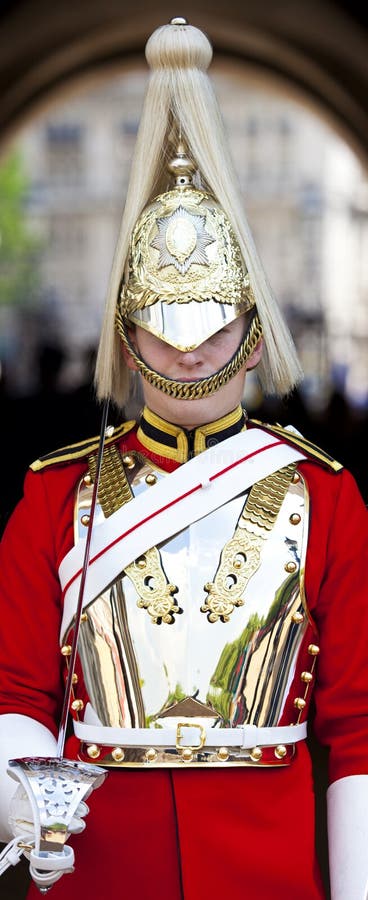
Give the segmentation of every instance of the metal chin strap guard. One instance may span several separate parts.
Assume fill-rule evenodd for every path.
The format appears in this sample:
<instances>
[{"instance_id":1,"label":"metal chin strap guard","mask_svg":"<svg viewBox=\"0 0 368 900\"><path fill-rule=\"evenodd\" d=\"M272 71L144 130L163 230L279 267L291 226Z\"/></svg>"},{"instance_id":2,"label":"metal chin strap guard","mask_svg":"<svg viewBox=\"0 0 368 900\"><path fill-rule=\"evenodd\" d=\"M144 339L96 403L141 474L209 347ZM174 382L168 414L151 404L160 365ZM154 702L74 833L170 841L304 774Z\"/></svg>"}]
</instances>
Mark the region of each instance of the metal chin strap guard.
<instances>
[{"instance_id":1,"label":"metal chin strap guard","mask_svg":"<svg viewBox=\"0 0 368 900\"><path fill-rule=\"evenodd\" d=\"M210 376L194 381L176 381L161 374L150 368L141 357L137 355L127 333L128 323L124 321L119 307L116 313L116 327L125 347L133 359L140 373L147 382L169 396L184 400L191 400L200 399L211 395L225 385L239 372L255 350L262 336L262 327L257 313L254 312L246 334L236 352L226 365Z\"/></svg>"},{"instance_id":2,"label":"metal chin strap guard","mask_svg":"<svg viewBox=\"0 0 368 900\"><path fill-rule=\"evenodd\" d=\"M20 783L11 804L10 821L15 838L7 845L0 858L0 874L10 866L17 863L23 853L30 861L30 875L42 894L46 893L61 876L74 871L74 850L65 843L70 835L84 830L85 824L82 820L89 811L85 801L94 789L102 784L107 774L105 770L95 766L58 758L23 758L9 761L8 774Z\"/></svg>"}]
</instances>

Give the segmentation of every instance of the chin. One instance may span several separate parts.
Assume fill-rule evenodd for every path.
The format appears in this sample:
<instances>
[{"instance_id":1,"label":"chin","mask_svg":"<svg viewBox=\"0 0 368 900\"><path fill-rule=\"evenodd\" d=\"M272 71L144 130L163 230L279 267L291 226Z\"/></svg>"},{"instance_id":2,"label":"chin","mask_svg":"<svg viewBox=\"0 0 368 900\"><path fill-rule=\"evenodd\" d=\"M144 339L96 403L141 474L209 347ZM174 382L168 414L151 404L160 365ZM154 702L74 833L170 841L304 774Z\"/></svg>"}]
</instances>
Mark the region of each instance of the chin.
<instances>
[{"instance_id":1,"label":"chin","mask_svg":"<svg viewBox=\"0 0 368 900\"><path fill-rule=\"evenodd\" d=\"M232 410L237 403L232 402L228 404L221 402L220 398L213 397L207 398L202 398L195 400L173 400L169 403L165 404L165 412L160 414L163 417L168 419L172 422L190 430L201 425L203 425L222 417Z\"/></svg>"}]
</instances>

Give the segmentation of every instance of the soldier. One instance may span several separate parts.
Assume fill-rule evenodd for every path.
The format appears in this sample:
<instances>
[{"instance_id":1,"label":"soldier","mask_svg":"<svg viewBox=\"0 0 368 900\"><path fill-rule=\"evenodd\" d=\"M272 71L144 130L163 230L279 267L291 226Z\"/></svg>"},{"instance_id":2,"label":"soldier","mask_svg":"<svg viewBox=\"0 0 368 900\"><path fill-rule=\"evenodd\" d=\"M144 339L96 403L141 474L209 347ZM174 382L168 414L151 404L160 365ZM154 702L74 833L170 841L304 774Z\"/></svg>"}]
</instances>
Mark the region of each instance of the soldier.
<instances>
[{"instance_id":1,"label":"soldier","mask_svg":"<svg viewBox=\"0 0 368 900\"><path fill-rule=\"evenodd\" d=\"M213 52L204 34L177 18L150 37L145 52L152 72L138 136L124 218L114 260L96 370L97 396L124 408L137 378L143 393L143 410L137 419L103 431L102 440L83 441L35 462L27 476L24 497L9 522L2 544L2 592L1 689L4 829L10 816L16 831L21 818L6 769L8 758L59 756L57 738L64 697L63 679L69 671L73 728L66 741L65 758L108 770L109 776L91 800L87 829L75 839L75 873L54 886L54 897L78 898L89 891L93 896L197 900L201 897L268 900L320 900L325 896L314 847L314 796L310 756L305 742L308 711L313 696L316 735L330 750L329 791L332 900L365 900L367 883L366 843L368 786L367 641L366 509L350 473L295 431L248 420L242 402L246 373L257 365L264 390L282 397L302 378L294 345L264 276L243 211L207 69ZM92 539L85 580L86 534ZM74 631L80 633L75 663L72 654ZM80 604L80 628L74 619Z\"/></svg>"}]
</instances>

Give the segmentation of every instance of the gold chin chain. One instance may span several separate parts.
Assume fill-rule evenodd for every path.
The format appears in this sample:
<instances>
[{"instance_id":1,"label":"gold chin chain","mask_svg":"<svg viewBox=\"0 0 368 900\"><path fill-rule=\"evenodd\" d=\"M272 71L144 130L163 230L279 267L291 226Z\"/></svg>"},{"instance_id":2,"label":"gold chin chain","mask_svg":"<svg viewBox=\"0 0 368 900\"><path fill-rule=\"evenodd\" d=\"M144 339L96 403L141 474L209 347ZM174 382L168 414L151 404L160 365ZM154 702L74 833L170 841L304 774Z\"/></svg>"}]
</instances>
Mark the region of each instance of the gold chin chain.
<instances>
[{"instance_id":1,"label":"gold chin chain","mask_svg":"<svg viewBox=\"0 0 368 900\"><path fill-rule=\"evenodd\" d=\"M199 399L211 395L226 384L240 371L255 349L262 336L262 326L257 314L255 313L242 343L230 361L221 369L210 376L193 382L177 381L168 378L149 368L142 358L136 354L126 332L126 325L118 307L116 315L116 327L125 347L129 352L141 374L147 382L169 396L180 399L187 400Z\"/></svg>"}]
</instances>

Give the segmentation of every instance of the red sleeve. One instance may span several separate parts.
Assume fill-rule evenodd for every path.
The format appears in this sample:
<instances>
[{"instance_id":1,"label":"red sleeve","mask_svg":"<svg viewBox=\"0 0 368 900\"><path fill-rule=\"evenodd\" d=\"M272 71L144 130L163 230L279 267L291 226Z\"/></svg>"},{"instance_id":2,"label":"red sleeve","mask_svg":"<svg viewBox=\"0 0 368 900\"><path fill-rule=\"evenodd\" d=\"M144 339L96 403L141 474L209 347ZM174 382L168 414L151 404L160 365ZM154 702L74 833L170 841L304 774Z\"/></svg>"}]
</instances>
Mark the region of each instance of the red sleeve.
<instances>
[{"instance_id":1,"label":"red sleeve","mask_svg":"<svg viewBox=\"0 0 368 900\"><path fill-rule=\"evenodd\" d=\"M319 467L305 466L310 492L310 506L311 520L306 569L306 587L307 601L319 630L320 653L318 659L315 699L316 710L315 729L318 739L330 748L330 781L352 774L368 773L368 513L352 476L345 471L337 475L326 475Z\"/></svg>"},{"instance_id":2,"label":"red sleeve","mask_svg":"<svg viewBox=\"0 0 368 900\"><path fill-rule=\"evenodd\" d=\"M9 522L0 546L0 570L1 574L0 593L1 625L0 656L0 713L19 713L37 719L56 734L63 696L59 639L61 597L58 570L61 559L72 545L73 504L76 479L76 466L42 474L28 473L25 481L24 494Z\"/></svg>"}]
</instances>

